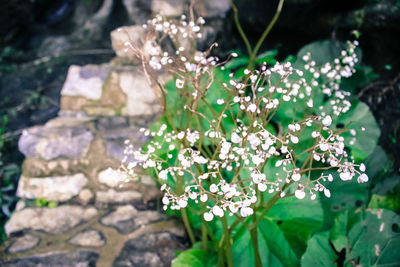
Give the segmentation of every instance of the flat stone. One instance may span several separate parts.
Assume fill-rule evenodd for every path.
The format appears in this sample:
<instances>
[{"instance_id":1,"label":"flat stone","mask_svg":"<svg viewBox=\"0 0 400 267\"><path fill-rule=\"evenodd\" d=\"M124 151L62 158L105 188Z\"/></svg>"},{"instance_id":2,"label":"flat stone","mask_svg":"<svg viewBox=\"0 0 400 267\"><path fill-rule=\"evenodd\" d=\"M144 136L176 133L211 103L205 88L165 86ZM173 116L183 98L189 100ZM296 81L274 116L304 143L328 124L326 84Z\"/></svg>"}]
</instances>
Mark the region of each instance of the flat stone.
<instances>
[{"instance_id":1,"label":"flat stone","mask_svg":"<svg viewBox=\"0 0 400 267\"><path fill-rule=\"evenodd\" d=\"M135 266L150 266L154 267L163 266L169 266L174 258L176 257L176 251L183 250L188 246L181 240L174 235L168 232L159 232L157 233L146 233L136 238L127 241L124 246L120 255L115 260L113 265L114 267Z\"/></svg>"},{"instance_id":2,"label":"flat stone","mask_svg":"<svg viewBox=\"0 0 400 267\"><path fill-rule=\"evenodd\" d=\"M115 170L111 168L107 168L99 173L98 176L98 181L101 183L113 188L121 186L125 183L130 181L126 173Z\"/></svg>"},{"instance_id":3,"label":"flat stone","mask_svg":"<svg viewBox=\"0 0 400 267\"><path fill-rule=\"evenodd\" d=\"M93 133L86 128L82 127L66 127L62 126L58 127L53 127L37 126L24 131L23 131L18 144L19 150L27 157L35 157L40 159L49 160L60 158L80 158L85 155L93 139Z\"/></svg>"},{"instance_id":4,"label":"flat stone","mask_svg":"<svg viewBox=\"0 0 400 267\"><path fill-rule=\"evenodd\" d=\"M148 137L147 137L135 127L128 127L130 128L115 129L109 130L103 133L103 137L105 140L107 152L110 156L121 161L124 157L124 151L126 146L125 141L130 140L130 144L136 149L141 147L148 141Z\"/></svg>"},{"instance_id":5,"label":"flat stone","mask_svg":"<svg viewBox=\"0 0 400 267\"><path fill-rule=\"evenodd\" d=\"M130 203L134 202L141 201L143 197L142 193L135 191L123 191L119 192L112 189L110 189L106 191L98 191L96 194L96 204L117 204Z\"/></svg>"},{"instance_id":6,"label":"flat stone","mask_svg":"<svg viewBox=\"0 0 400 267\"><path fill-rule=\"evenodd\" d=\"M87 184L88 180L84 174L81 173L70 176L55 177L39 178L30 178L22 176L19 181L19 184L17 192L17 196L23 198L27 198L31 199L40 198L46 199L48 201L57 201L61 202L69 200L75 196L77 196L82 188Z\"/></svg>"},{"instance_id":7,"label":"flat stone","mask_svg":"<svg viewBox=\"0 0 400 267\"><path fill-rule=\"evenodd\" d=\"M133 26L127 26L121 27L111 32L111 39L112 47L117 56L123 58L127 58L134 63L140 64L140 60L138 59L130 53L125 51L127 47L125 44L126 42L130 42L134 45L139 48L139 49L143 47L144 43L143 42L148 31L140 25L135 25Z\"/></svg>"},{"instance_id":8,"label":"flat stone","mask_svg":"<svg viewBox=\"0 0 400 267\"><path fill-rule=\"evenodd\" d=\"M81 126L86 124L92 121L94 119L93 118L85 116L86 117L65 117L61 116L50 120L44 125L47 127L62 127Z\"/></svg>"},{"instance_id":9,"label":"flat stone","mask_svg":"<svg viewBox=\"0 0 400 267\"><path fill-rule=\"evenodd\" d=\"M165 215L162 214L157 211L137 211L134 207L130 205L120 206L116 210L105 216L101 219L101 223L107 226L115 227L119 232L124 233L128 233L132 232L141 227L161 220L165 219Z\"/></svg>"},{"instance_id":10,"label":"flat stone","mask_svg":"<svg viewBox=\"0 0 400 267\"><path fill-rule=\"evenodd\" d=\"M124 128L128 128L129 126L129 121L127 117L117 116L115 117L104 117L98 118L96 125L96 128L101 131L109 131L110 129L114 129L118 128L119 129Z\"/></svg>"},{"instance_id":11,"label":"flat stone","mask_svg":"<svg viewBox=\"0 0 400 267\"><path fill-rule=\"evenodd\" d=\"M74 245L86 247L100 247L104 245L105 245L106 241L104 235L99 231L92 229L88 228L80 232L72 238L68 242Z\"/></svg>"},{"instance_id":12,"label":"flat stone","mask_svg":"<svg viewBox=\"0 0 400 267\"><path fill-rule=\"evenodd\" d=\"M151 7L154 14L160 14L164 16L171 16L175 17L179 16L183 14L186 6L186 1L184 0L154 0L152 1L152 5Z\"/></svg>"},{"instance_id":13,"label":"flat stone","mask_svg":"<svg viewBox=\"0 0 400 267\"><path fill-rule=\"evenodd\" d=\"M16 253L32 249L33 248L39 243L40 239L39 237L29 234L27 234L23 236L15 239L15 241L8 247L7 252L10 253Z\"/></svg>"},{"instance_id":14,"label":"flat stone","mask_svg":"<svg viewBox=\"0 0 400 267\"><path fill-rule=\"evenodd\" d=\"M143 72L140 68L136 68L129 72L121 72L119 76L120 87L127 96L127 102L126 106L122 110L122 114L129 116L137 116L146 115L157 114L161 112L161 108L159 100L155 90L159 90L158 88L153 90L150 86L146 77ZM163 80L168 78L160 78Z\"/></svg>"},{"instance_id":15,"label":"flat stone","mask_svg":"<svg viewBox=\"0 0 400 267\"><path fill-rule=\"evenodd\" d=\"M108 75L110 70L109 66L105 65L89 65L81 67L82 66L71 65L68 71L67 77L63 87L61 91L61 96L81 96L88 99L95 100L99 100L102 95L102 87Z\"/></svg>"},{"instance_id":16,"label":"flat stone","mask_svg":"<svg viewBox=\"0 0 400 267\"><path fill-rule=\"evenodd\" d=\"M64 176L68 176L75 172L72 170L76 170L81 162L81 160L73 159L59 159L47 161L42 159L34 158L26 158L23 163L22 170L22 175L26 177L43 177Z\"/></svg>"},{"instance_id":17,"label":"flat stone","mask_svg":"<svg viewBox=\"0 0 400 267\"><path fill-rule=\"evenodd\" d=\"M96 216L98 212L95 208L91 207L86 208L79 206L63 205L53 208L26 208L20 211L14 212L5 226L5 230L8 236L9 234L27 229L40 230L53 234L59 234L64 233L81 223L89 220Z\"/></svg>"},{"instance_id":18,"label":"flat stone","mask_svg":"<svg viewBox=\"0 0 400 267\"><path fill-rule=\"evenodd\" d=\"M9 267L31 267L48 266L67 267L74 266L79 267L83 267L96 266L96 262L100 256L97 253L89 251L71 251L73 252L59 253L52 253L22 258L18 258L7 262L2 262L0 259L0 266Z\"/></svg>"}]
</instances>

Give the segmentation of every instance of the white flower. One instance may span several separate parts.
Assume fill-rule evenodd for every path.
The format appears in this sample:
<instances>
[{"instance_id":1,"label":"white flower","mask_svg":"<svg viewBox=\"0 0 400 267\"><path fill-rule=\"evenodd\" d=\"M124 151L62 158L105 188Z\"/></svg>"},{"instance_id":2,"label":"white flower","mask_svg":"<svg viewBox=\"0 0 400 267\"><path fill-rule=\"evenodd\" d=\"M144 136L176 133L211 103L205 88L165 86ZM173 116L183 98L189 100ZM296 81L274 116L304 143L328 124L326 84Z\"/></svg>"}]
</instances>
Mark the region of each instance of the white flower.
<instances>
[{"instance_id":1,"label":"white flower","mask_svg":"<svg viewBox=\"0 0 400 267\"><path fill-rule=\"evenodd\" d=\"M253 112L253 113L257 110L257 106L254 104L250 104L247 109L247 111Z\"/></svg>"},{"instance_id":2,"label":"white flower","mask_svg":"<svg viewBox=\"0 0 400 267\"><path fill-rule=\"evenodd\" d=\"M364 173L360 175L357 180L359 184L360 183L363 183L368 182L369 179L368 176Z\"/></svg>"},{"instance_id":3,"label":"white flower","mask_svg":"<svg viewBox=\"0 0 400 267\"><path fill-rule=\"evenodd\" d=\"M184 81L179 79L176 79L176 87L180 89L184 87Z\"/></svg>"},{"instance_id":4,"label":"white flower","mask_svg":"<svg viewBox=\"0 0 400 267\"><path fill-rule=\"evenodd\" d=\"M259 183L258 185L258 189L261 193L262 192L266 191L267 187L264 183Z\"/></svg>"},{"instance_id":5,"label":"white flower","mask_svg":"<svg viewBox=\"0 0 400 267\"><path fill-rule=\"evenodd\" d=\"M296 190L295 193L295 197L299 199L303 199L305 196L305 192L302 190Z\"/></svg>"},{"instance_id":6,"label":"white flower","mask_svg":"<svg viewBox=\"0 0 400 267\"><path fill-rule=\"evenodd\" d=\"M187 200L183 199L179 199L181 200L178 200L178 204L180 208L185 208L186 207L188 203L187 204Z\"/></svg>"},{"instance_id":7,"label":"white flower","mask_svg":"<svg viewBox=\"0 0 400 267\"><path fill-rule=\"evenodd\" d=\"M344 172L340 173L339 177L344 181L347 181L352 179L352 176L350 172Z\"/></svg>"},{"instance_id":8,"label":"white flower","mask_svg":"<svg viewBox=\"0 0 400 267\"><path fill-rule=\"evenodd\" d=\"M209 187L210 192L214 193L218 191L218 189L217 185L213 184L211 184L210 189Z\"/></svg>"},{"instance_id":9,"label":"white flower","mask_svg":"<svg viewBox=\"0 0 400 267\"><path fill-rule=\"evenodd\" d=\"M324 195L328 198L332 197L331 196L330 190L326 188L324 190Z\"/></svg>"},{"instance_id":10,"label":"white flower","mask_svg":"<svg viewBox=\"0 0 400 267\"><path fill-rule=\"evenodd\" d=\"M331 125L332 121L331 115L330 117L329 115L327 116L322 120L322 124L327 127Z\"/></svg>"},{"instance_id":11,"label":"white flower","mask_svg":"<svg viewBox=\"0 0 400 267\"><path fill-rule=\"evenodd\" d=\"M207 194L204 194L200 196L200 200L201 202L205 202L209 199L208 198Z\"/></svg>"},{"instance_id":12,"label":"white flower","mask_svg":"<svg viewBox=\"0 0 400 267\"><path fill-rule=\"evenodd\" d=\"M366 170L366 168L364 164L362 162L359 167L359 169L361 172L365 172Z\"/></svg>"},{"instance_id":13,"label":"white flower","mask_svg":"<svg viewBox=\"0 0 400 267\"><path fill-rule=\"evenodd\" d=\"M239 203L231 202L229 206L230 211L233 213L239 212L238 211L240 206Z\"/></svg>"},{"instance_id":14,"label":"white flower","mask_svg":"<svg viewBox=\"0 0 400 267\"><path fill-rule=\"evenodd\" d=\"M168 171L164 170L162 170L159 174L159 176L158 174L159 179L163 180L167 180L168 176Z\"/></svg>"},{"instance_id":15,"label":"white flower","mask_svg":"<svg viewBox=\"0 0 400 267\"><path fill-rule=\"evenodd\" d=\"M329 144L325 143L320 143L322 144L319 144L320 149L323 151L327 151L329 148Z\"/></svg>"},{"instance_id":16,"label":"white flower","mask_svg":"<svg viewBox=\"0 0 400 267\"><path fill-rule=\"evenodd\" d=\"M299 142L299 138L296 136L291 136L290 139L292 143L297 144Z\"/></svg>"},{"instance_id":17,"label":"white flower","mask_svg":"<svg viewBox=\"0 0 400 267\"><path fill-rule=\"evenodd\" d=\"M221 105L225 103L225 100L223 99L218 99L217 102L217 104Z\"/></svg>"},{"instance_id":18,"label":"white flower","mask_svg":"<svg viewBox=\"0 0 400 267\"><path fill-rule=\"evenodd\" d=\"M239 135L234 132L233 132L231 136L231 141L234 143L239 143L243 140L242 139Z\"/></svg>"},{"instance_id":19,"label":"white flower","mask_svg":"<svg viewBox=\"0 0 400 267\"><path fill-rule=\"evenodd\" d=\"M291 177L293 181L297 182L298 181L300 180L301 176L301 174L299 173L294 173Z\"/></svg>"},{"instance_id":20,"label":"white flower","mask_svg":"<svg viewBox=\"0 0 400 267\"><path fill-rule=\"evenodd\" d=\"M165 205L168 205L170 202L168 197L166 196L165 195L162 199L162 203Z\"/></svg>"},{"instance_id":21,"label":"white flower","mask_svg":"<svg viewBox=\"0 0 400 267\"><path fill-rule=\"evenodd\" d=\"M220 207L216 205L216 207L215 205L212 209L212 211L215 216L222 217L224 216L224 212Z\"/></svg>"},{"instance_id":22,"label":"white flower","mask_svg":"<svg viewBox=\"0 0 400 267\"><path fill-rule=\"evenodd\" d=\"M204 220L208 222L213 220L214 216L211 212L206 212L208 213L204 213L203 216Z\"/></svg>"},{"instance_id":23,"label":"white flower","mask_svg":"<svg viewBox=\"0 0 400 267\"><path fill-rule=\"evenodd\" d=\"M240 213L242 217L246 217L252 215L254 212L252 208L245 206L246 207L242 207L240 210Z\"/></svg>"}]
</instances>

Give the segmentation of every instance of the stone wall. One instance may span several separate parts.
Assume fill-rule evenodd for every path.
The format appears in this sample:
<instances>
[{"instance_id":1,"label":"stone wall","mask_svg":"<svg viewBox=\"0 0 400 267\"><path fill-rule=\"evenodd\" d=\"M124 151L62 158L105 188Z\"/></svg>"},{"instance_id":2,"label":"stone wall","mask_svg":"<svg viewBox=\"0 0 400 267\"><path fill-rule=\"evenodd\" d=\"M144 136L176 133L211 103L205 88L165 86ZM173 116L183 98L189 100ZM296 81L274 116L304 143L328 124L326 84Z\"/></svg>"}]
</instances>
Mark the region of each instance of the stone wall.
<instances>
[{"instance_id":1,"label":"stone wall","mask_svg":"<svg viewBox=\"0 0 400 267\"><path fill-rule=\"evenodd\" d=\"M117 170L124 155L124 143L128 138L134 146L139 147L147 140L138 130L148 126L160 112L160 105L155 92L148 84L140 65L129 65L125 66L109 63L101 65L71 66L61 92L61 109L58 117L49 121L45 124L27 129L22 134L19 140L19 149L26 157L18 187L17 195L21 198L15 211L4 227L9 238L0 249L1 266L133 266L169 266L177 251L185 249L187 245L184 228L178 221L166 217L159 209L160 193L152 179L144 175L132 178Z\"/></svg>"}]
</instances>

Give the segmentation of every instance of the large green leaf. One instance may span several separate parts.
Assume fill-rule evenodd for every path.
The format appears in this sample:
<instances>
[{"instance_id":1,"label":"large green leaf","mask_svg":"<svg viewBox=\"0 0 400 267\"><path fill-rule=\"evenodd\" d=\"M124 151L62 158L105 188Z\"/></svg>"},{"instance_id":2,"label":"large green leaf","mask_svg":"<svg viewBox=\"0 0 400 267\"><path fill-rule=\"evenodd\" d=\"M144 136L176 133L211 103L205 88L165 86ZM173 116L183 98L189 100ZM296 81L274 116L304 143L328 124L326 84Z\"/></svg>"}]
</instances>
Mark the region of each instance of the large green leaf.
<instances>
[{"instance_id":1,"label":"large green leaf","mask_svg":"<svg viewBox=\"0 0 400 267\"><path fill-rule=\"evenodd\" d=\"M366 207L369 201L369 191L368 193L369 183L358 183L356 179L349 181L343 181L339 178L337 173L333 171L327 171L323 173L327 175L331 173L335 179L330 183L326 184L326 186L332 193L330 198L326 198L323 193L320 193L320 201L322 205L324 212L324 227L330 227L333 225L334 219L340 212L348 210L352 210L358 207Z\"/></svg>"},{"instance_id":2,"label":"large green leaf","mask_svg":"<svg viewBox=\"0 0 400 267\"><path fill-rule=\"evenodd\" d=\"M298 266L299 264L298 258L292 249L289 243L286 239L283 233L277 225L276 223L266 218L260 221L260 223L258 228L259 232L260 239L264 240L268 246L270 253L274 255L280 261L283 266Z\"/></svg>"},{"instance_id":3,"label":"large green leaf","mask_svg":"<svg viewBox=\"0 0 400 267\"><path fill-rule=\"evenodd\" d=\"M282 232L275 222L266 218L260 222L258 229L258 241L260 254L262 265L266 267L295 266L299 265L298 259ZM233 250L235 266L254 266L254 250L249 231L242 225L233 236Z\"/></svg>"},{"instance_id":4,"label":"large green leaf","mask_svg":"<svg viewBox=\"0 0 400 267\"><path fill-rule=\"evenodd\" d=\"M322 40L324 41L317 41L307 45L301 48L297 54L298 61L303 62L302 57L309 52L311 53L311 58L315 61L317 65L322 65L326 63L326 62L330 62L332 61L339 56L340 56L340 51L345 47L343 43L335 43L331 41L327 40Z\"/></svg>"},{"instance_id":5,"label":"large green leaf","mask_svg":"<svg viewBox=\"0 0 400 267\"><path fill-rule=\"evenodd\" d=\"M337 259L337 255L333 250L329 242L329 231L321 232L314 235L308 242L307 250L301 259L301 266L306 267L310 267L325 266L323 267L337 266L335 263Z\"/></svg>"},{"instance_id":6,"label":"large green leaf","mask_svg":"<svg viewBox=\"0 0 400 267\"><path fill-rule=\"evenodd\" d=\"M380 130L373 115L367 105L363 103L358 101L353 103L350 111L340 116L336 122L338 127L341 123L347 129L354 129L356 132L356 136L352 136L350 132L343 133L343 136L345 139L346 146L350 148L352 155L356 161L361 161L367 158L374 150L376 146L378 139L380 135Z\"/></svg>"},{"instance_id":7,"label":"large green leaf","mask_svg":"<svg viewBox=\"0 0 400 267\"><path fill-rule=\"evenodd\" d=\"M323 224L323 211L319 201L313 201L307 198L307 199L300 200L293 198L285 198L278 201L272 208L267 215L267 217L277 223L284 234L291 247L299 258L306 250L307 242L313 233L321 228Z\"/></svg>"},{"instance_id":8,"label":"large green leaf","mask_svg":"<svg viewBox=\"0 0 400 267\"><path fill-rule=\"evenodd\" d=\"M217 260L215 252L211 251L207 251L199 249L195 249L194 248L181 252L178 256L172 263L172 267L207 267L216 266Z\"/></svg>"},{"instance_id":9,"label":"large green leaf","mask_svg":"<svg viewBox=\"0 0 400 267\"><path fill-rule=\"evenodd\" d=\"M347 261L357 261L362 266L400 266L400 255L399 251L400 243L400 216L391 211L381 209L377 210L368 210L361 215L365 216L350 230L348 235L351 246L350 255L347 255Z\"/></svg>"}]
</instances>

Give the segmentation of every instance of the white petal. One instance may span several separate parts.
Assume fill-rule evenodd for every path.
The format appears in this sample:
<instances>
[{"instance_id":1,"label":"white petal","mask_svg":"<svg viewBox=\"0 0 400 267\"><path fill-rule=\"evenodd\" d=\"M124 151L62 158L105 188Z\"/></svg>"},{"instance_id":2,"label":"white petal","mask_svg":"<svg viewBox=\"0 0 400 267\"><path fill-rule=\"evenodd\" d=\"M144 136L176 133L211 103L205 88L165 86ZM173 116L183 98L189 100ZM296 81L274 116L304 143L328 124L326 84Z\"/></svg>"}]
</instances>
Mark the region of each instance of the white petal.
<instances>
[{"instance_id":1,"label":"white petal","mask_svg":"<svg viewBox=\"0 0 400 267\"><path fill-rule=\"evenodd\" d=\"M305 192L302 190L296 190L295 193L295 197L299 199L303 199L305 196Z\"/></svg>"}]
</instances>

